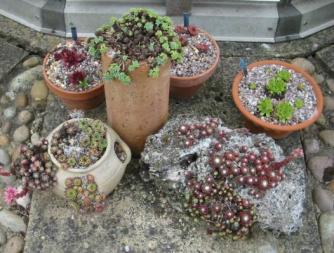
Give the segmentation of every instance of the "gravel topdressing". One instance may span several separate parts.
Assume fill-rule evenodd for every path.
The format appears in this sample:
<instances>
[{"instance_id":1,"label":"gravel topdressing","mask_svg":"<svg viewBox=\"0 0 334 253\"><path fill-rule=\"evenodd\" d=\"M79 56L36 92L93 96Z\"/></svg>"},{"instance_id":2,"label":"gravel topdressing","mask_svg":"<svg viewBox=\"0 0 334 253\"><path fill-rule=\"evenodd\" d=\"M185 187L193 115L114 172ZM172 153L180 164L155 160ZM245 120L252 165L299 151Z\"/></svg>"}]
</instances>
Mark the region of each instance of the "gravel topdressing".
<instances>
[{"instance_id":1,"label":"gravel topdressing","mask_svg":"<svg viewBox=\"0 0 334 253\"><path fill-rule=\"evenodd\" d=\"M294 125L302 122L310 118L315 112L317 103L315 94L310 83L299 73L280 65L271 64L269 65L262 65L248 70L248 75L241 80L239 88L239 96L243 104L250 113L267 122L278 125ZM281 122L272 115L268 117L260 115L257 107L259 102L266 97L269 97L266 92L265 87L268 82L275 74L282 70L286 70L290 72L292 76L287 83L287 91L282 99L277 99L270 97L274 106L280 102L288 102L294 106L296 99L302 99L305 105L300 109L294 109L294 113L292 118L286 122ZM249 84L256 83L257 88L253 90L249 88ZM304 85L304 89L300 90L296 87L303 82Z\"/></svg>"},{"instance_id":2,"label":"gravel topdressing","mask_svg":"<svg viewBox=\"0 0 334 253\"><path fill-rule=\"evenodd\" d=\"M185 46L183 48L184 55L182 63L173 63L171 69L171 75L181 77L188 77L198 75L204 72L212 66L215 61L217 54L216 49L210 39L205 33L200 32L195 36L187 35L188 44ZM200 52L195 46L202 43L208 45L208 52Z\"/></svg>"},{"instance_id":3,"label":"gravel topdressing","mask_svg":"<svg viewBox=\"0 0 334 253\"><path fill-rule=\"evenodd\" d=\"M67 41L66 44L59 44L48 56L46 63L46 72L50 80L57 86L65 90L71 91L75 91L79 92L88 90L93 88L101 84L102 80L102 66L100 62L96 60L88 53L87 49L87 45L85 42L77 43L73 41ZM55 54L61 52L65 47L71 50L76 49L78 53L84 56L82 61L70 66L66 64L61 60L55 59ZM70 76L77 71L84 73L85 77L87 81L87 87L80 87L79 83L75 84L71 83Z\"/></svg>"}]
</instances>

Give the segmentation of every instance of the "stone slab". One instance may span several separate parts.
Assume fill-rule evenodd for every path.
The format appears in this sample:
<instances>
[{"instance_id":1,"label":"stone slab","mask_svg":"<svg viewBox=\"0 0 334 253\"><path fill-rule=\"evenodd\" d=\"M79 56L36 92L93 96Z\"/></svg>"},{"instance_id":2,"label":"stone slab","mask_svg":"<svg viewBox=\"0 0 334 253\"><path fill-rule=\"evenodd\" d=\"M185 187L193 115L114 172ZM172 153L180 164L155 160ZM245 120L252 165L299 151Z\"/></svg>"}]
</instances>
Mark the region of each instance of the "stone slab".
<instances>
[{"instance_id":1,"label":"stone slab","mask_svg":"<svg viewBox=\"0 0 334 253\"><path fill-rule=\"evenodd\" d=\"M57 36L47 35L33 30L10 19L0 15L0 37L4 38L12 44L18 45L23 47L27 50L31 51L35 53L42 53L44 54L53 48L59 43L65 39Z\"/></svg>"},{"instance_id":2,"label":"stone slab","mask_svg":"<svg viewBox=\"0 0 334 253\"><path fill-rule=\"evenodd\" d=\"M150 182L143 182L138 175L139 169L138 160L133 159L121 183L108 199L107 209L100 214L86 215L76 213L66 207L66 203L52 193L34 193L26 239L25 253L46 252L50 253L131 252L264 252L286 252L290 253L305 252L321 252L320 241L314 208L311 197L311 187L307 188L307 199L303 216L303 226L297 233L287 236L275 237L270 231L261 231L255 226L250 239L239 241L234 241L215 238L206 234L205 228L198 224L192 223L188 216L173 209L163 194ZM215 74L199 92L196 96L187 101L172 99L170 109L170 118L183 113L192 113L196 115L210 115L216 117L221 117L228 127L232 128L242 126L243 120L233 103L231 96L231 81L239 66L239 57L223 58ZM57 100L50 96L44 121L44 135L67 117L68 112ZM299 133L295 133L278 142L286 153L301 145ZM106 120L105 104L86 114L86 116ZM305 164L300 160L301 166L305 169ZM250 57L249 62L257 59Z\"/></svg>"},{"instance_id":3,"label":"stone slab","mask_svg":"<svg viewBox=\"0 0 334 253\"><path fill-rule=\"evenodd\" d=\"M334 75L334 45L332 45L316 53L316 58L320 60L321 62L332 75Z\"/></svg>"},{"instance_id":4,"label":"stone slab","mask_svg":"<svg viewBox=\"0 0 334 253\"><path fill-rule=\"evenodd\" d=\"M12 45L8 43L4 40L0 38L0 80L2 80L6 74L8 74L23 58L27 55L26 51L22 49Z\"/></svg>"}]
</instances>

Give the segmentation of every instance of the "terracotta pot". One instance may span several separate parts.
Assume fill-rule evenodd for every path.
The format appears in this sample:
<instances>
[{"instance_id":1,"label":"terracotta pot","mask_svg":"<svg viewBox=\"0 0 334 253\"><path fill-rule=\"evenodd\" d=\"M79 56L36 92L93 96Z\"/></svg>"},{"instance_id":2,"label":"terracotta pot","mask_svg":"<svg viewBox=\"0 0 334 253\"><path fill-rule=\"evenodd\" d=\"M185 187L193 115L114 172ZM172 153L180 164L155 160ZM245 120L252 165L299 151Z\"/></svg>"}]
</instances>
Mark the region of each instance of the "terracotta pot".
<instances>
[{"instance_id":1,"label":"terracotta pot","mask_svg":"<svg viewBox=\"0 0 334 253\"><path fill-rule=\"evenodd\" d=\"M104 100L104 92L103 83L88 90L79 92L65 90L58 86L53 83L48 77L46 73L46 64L47 58L49 54L47 54L43 62L43 73L44 79L48 87L54 95L56 95L68 108L73 109L89 110L94 108L101 104Z\"/></svg>"},{"instance_id":2,"label":"terracotta pot","mask_svg":"<svg viewBox=\"0 0 334 253\"><path fill-rule=\"evenodd\" d=\"M217 56L212 66L204 72L198 75L190 77L185 77L171 76L171 85L170 83L171 89L171 93L174 97L181 98L189 98L193 96L204 84L212 75L216 69L220 60L220 49L213 37L206 32L202 32L204 33L209 37L217 53Z\"/></svg>"},{"instance_id":3,"label":"terracotta pot","mask_svg":"<svg viewBox=\"0 0 334 253\"><path fill-rule=\"evenodd\" d=\"M142 151L147 137L160 129L164 124L168 117L169 98L170 78L170 62L160 67L160 75L156 78L152 78L148 77L148 67L146 63L142 62L139 68L130 73L132 81L131 85L126 85L121 82L116 80L108 81L104 81L108 121L112 127L130 147L134 154L138 154ZM112 60L106 55L102 55L103 72L106 72Z\"/></svg>"},{"instance_id":4,"label":"terracotta pot","mask_svg":"<svg viewBox=\"0 0 334 253\"><path fill-rule=\"evenodd\" d=\"M320 88L312 76L302 69L296 66L282 61L276 60L265 60L263 61L259 61L248 65L248 69L259 66L269 64L274 64L283 66L291 69L302 74L305 79L311 84L317 100L316 108L314 114L307 120L298 124L292 125L277 125L269 123L255 116L248 111L240 99L239 94L239 84L243 77L242 70L237 74L233 81L232 90L232 94L234 102L243 115L246 119L246 127L255 132L264 132L276 139L284 138L291 133L305 128L309 126L315 122L320 116L322 112L323 108L323 96Z\"/></svg>"},{"instance_id":5,"label":"terracotta pot","mask_svg":"<svg viewBox=\"0 0 334 253\"><path fill-rule=\"evenodd\" d=\"M58 171L56 175L57 179L57 183L54 188L54 192L61 197L65 197L64 195L66 187L65 184L65 180L68 178L87 176L89 174L94 176L99 192L103 193L107 195L114 189L121 179L125 171L127 165L131 159L131 153L129 148L120 138L115 131L105 124L104 125L107 130L106 138L107 137L108 144L104 154L99 160L92 165L85 169L70 169L64 170L56 159L51 152L51 144L52 136L67 122L72 122L80 119L72 119L62 123L49 134L48 138L49 144L48 149L48 153L50 156L52 162L58 167ZM118 142L126 154L126 159L123 163L117 156L114 149L114 144Z\"/></svg>"}]
</instances>

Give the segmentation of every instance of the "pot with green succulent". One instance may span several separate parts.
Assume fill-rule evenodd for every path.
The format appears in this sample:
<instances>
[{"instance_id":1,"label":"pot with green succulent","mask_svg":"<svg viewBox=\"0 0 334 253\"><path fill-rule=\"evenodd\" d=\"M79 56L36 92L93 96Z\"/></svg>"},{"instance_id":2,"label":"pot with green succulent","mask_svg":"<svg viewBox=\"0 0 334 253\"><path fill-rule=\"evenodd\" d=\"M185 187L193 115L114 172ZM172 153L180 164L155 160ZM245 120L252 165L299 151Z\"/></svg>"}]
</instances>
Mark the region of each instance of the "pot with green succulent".
<instances>
[{"instance_id":1,"label":"pot with green succulent","mask_svg":"<svg viewBox=\"0 0 334 253\"><path fill-rule=\"evenodd\" d=\"M183 48L184 56L181 62L172 61L171 72L171 93L174 97L181 98L189 98L193 96L213 74L217 67L220 59L220 48L214 39L210 34L195 26L187 24L189 22L185 22L185 26L179 25L175 26L175 31L178 35Z\"/></svg>"},{"instance_id":2,"label":"pot with green succulent","mask_svg":"<svg viewBox=\"0 0 334 253\"><path fill-rule=\"evenodd\" d=\"M162 127L168 116L170 77L170 60L177 61L182 60L182 48L169 17L162 17L147 9L138 8L131 11L118 19L112 19L110 23L100 28L96 33L97 39L92 42L91 52L97 55L101 54L104 76L108 121L135 153L140 153L144 146L147 136L155 132Z\"/></svg>"},{"instance_id":3,"label":"pot with green succulent","mask_svg":"<svg viewBox=\"0 0 334 253\"><path fill-rule=\"evenodd\" d=\"M233 99L236 105L246 119L247 127L257 131L263 131L275 138L283 138L292 132L306 128L313 123L320 117L323 107L323 97L320 89L313 77L300 68L291 64L282 61L274 60L268 60L266 61L259 61L244 67L244 69L237 74L233 82L232 93Z\"/></svg>"},{"instance_id":4,"label":"pot with green succulent","mask_svg":"<svg viewBox=\"0 0 334 253\"><path fill-rule=\"evenodd\" d=\"M98 211L103 208L105 197L114 189L121 179L125 171L127 165L131 159L131 153L128 147L111 128L99 120L84 118L78 118L64 122L51 132L48 138L48 153L52 162L58 170L56 175L57 179L57 183L54 189L55 193L67 199L72 206L81 211Z\"/></svg>"},{"instance_id":5,"label":"pot with green succulent","mask_svg":"<svg viewBox=\"0 0 334 253\"><path fill-rule=\"evenodd\" d=\"M46 83L51 91L69 108L81 109L85 110L94 108L104 101L104 90L102 80L102 66L100 60L93 57L88 53L88 46L85 40L68 40L63 43L58 44L55 49L46 55L43 64L43 73Z\"/></svg>"}]
</instances>

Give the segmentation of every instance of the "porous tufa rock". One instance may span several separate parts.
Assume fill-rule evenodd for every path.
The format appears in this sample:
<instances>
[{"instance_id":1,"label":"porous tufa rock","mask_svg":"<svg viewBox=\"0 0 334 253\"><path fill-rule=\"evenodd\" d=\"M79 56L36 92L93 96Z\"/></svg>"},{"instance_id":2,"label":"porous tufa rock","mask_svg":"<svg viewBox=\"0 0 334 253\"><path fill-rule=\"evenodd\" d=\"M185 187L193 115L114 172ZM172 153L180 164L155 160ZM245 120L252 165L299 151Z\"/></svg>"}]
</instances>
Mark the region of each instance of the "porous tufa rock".
<instances>
[{"instance_id":1,"label":"porous tufa rock","mask_svg":"<svg viewBox=\"0 0 334 253\"><path fill-rule=\"evenodd\" d=\"M149 137L146 142L145 148L141 155L141 161L147 168L149 178L154 181L156 186L158 187L168 195L172 205L181 211L184 200L184 194L186 190L186 180L185 171L191 171L200 180L206 178L210 173L212 169L209 164L209 151L212 144L217 141L215 136L202 138L187 149L181 141L177 132L180 126L186 124L198 124L205 121L207 118L197 118L186 115L182 115L170 121L156 134ZM303 206L305 199L305 176L304 171L300 168L296 162L291 162L285 169L286 178L276 187L267 191L264 197L260 199L256 199L241 187L236 186L235 191L243 197L249 199L257 208L258 221L261 228L266 229L270 229L278 233L285 233L289 234L298 230L302 225L302 216ZM263 134L251 134L245 129L236 129L234 130L227 128L219 121L218 129L229 134L229 140L222 145L222 151L232 150L243 145L248 146L252 151L257 152L254 143L261 143L272 150L275 160L279 161L284 159L283 151L275 142L273 139Z\"/></svg>"}]
</instances>

